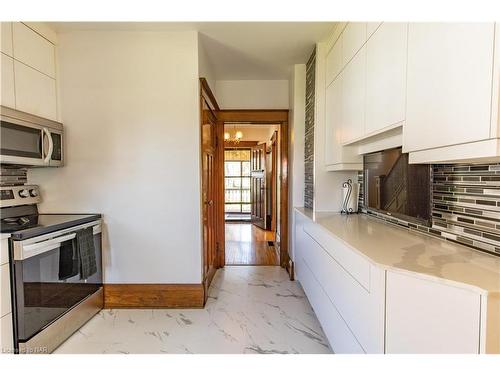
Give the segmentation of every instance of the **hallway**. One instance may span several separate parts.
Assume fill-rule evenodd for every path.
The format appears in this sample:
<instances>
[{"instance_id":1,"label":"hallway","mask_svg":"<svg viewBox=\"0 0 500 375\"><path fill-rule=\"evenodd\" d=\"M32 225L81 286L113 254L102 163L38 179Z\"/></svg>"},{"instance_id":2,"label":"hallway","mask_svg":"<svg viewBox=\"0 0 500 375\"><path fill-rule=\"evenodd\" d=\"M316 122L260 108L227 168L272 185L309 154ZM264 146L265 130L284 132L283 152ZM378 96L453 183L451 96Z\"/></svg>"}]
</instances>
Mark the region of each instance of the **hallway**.
<instances>
[{"instance_id":1,"label":"hallway","mask_svg":"<svg viewBox=\"0 0 500 375\"><path fill-rule=\"evenodd\" d=\"M280 354L293 353L332 353L319 323L300 285L295 281L290 281L285 270L279 267L251 267L237 266L218 270L210 287L208 300L204 309L139 309L103 310L58 348L54 353L88 353L215 353L220 354L241 353L276 353Z\"/></svg>"},{"instance_id":2,"label":"hallway","mask_svg":"<svg viewBox=\"0 0 500 375\"><path fill-rule=\"evenodd\" d=\"M275 235L273 232L264 230L250 223L225 223L225 257L226 265L266 265L268 266L279 265L279 256L274 245L270 245L269 242L274 243Z\"/></svg>"}]
</instances>

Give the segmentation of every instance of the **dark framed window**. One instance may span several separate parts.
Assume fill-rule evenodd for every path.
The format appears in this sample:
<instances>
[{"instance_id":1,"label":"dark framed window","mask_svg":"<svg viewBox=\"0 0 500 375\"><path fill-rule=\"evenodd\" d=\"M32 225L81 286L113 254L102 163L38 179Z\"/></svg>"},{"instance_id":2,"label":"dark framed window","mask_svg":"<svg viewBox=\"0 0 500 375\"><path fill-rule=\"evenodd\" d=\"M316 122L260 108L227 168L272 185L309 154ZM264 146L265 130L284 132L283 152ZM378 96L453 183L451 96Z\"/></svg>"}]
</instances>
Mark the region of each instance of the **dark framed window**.
<instances>
[{"instance_id":1,"label":"dark framed window","mask_svg":"<svg viewBox=\"0 0 500 375\"><path fill-rule=\"evenodd\" d=\"M251 213L250 198L250 149L230 149L225 151L224 167L225 195L225 213Z\"/></svg>"}]
</instances>

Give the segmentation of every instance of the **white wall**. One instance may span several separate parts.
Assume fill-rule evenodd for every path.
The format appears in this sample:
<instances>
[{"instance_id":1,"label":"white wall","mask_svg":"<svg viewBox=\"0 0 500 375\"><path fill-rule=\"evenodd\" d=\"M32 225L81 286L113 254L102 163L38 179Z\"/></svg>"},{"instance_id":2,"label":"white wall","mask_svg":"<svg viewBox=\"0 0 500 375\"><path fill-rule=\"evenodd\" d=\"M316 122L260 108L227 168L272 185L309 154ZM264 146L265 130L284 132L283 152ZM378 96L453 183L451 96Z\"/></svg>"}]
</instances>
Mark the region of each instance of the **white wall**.
<instances>
[{"instance_id":1,"label":"white wall","mask_svg":"<svg viewBox=\"0 0 500 375\"><path fill-rule=\"evenodd\" d=\"M212 64L210 61L206 52L206 48L201 37L198 32L198 63L199 77L206 78L210 88L215 96L216 94L216 78L214 69Z\"/></svg>"},{"instance_id":2,"label":"white wall","mask_svg":"<svg viewBox=\"0 0 500 375\"><path fill-rule=\"evenodd\" d=\"M325 125L326 121L325 116L325 95L326 89L325 80L326 68L325 64L326 54L326 43L322 42L317 44L316 57L315 96L314 146L314 198L313 203L315 212L326 211L335 211L339 212L341 210L342 188L342 183L348 179L356 180L357 172L336 172L326 171L325 166Z\"/></svg>"},{"instance_id":3,"label":"white wall","mask_svg":"<svg viewBox=\"0 0 500 375\"><path fill-rule=\"evenodd\" d=\"M295 249L294 218L294 207L304 207L304 163L305 129L305 102L306 80L306 64L296 64L293 68L290 82L289 129L289 171L290 175L289 194L289 213L290 217L289 224L289 233L291 233L289 240L289 254L292 260L294 260Z\"/></svg>"},{"instance_id":4,"label":"white wall","mask_svg":"<svg viewBox=\"0 0 500 375\"><path fill-rule=\"evenodd\" d=\"M46 213L67 212L77 213L90 212L103 213L105 222L104 247L105 283L201 283L201 260L200 187L198 49L196 32L107 32L79 31L59 35L58 63L60 80L62 119L65 125L66 145L66 164L63 168L30 170L29 181L41 185L43 201L39 210Z\"/></svg>"},{"instance_id":5,"label":"white wall","mask_svg":"<svg viewBox=\"0 0 500 375\"><path fill-rule=\"evenodd\" d=\"M289 103L288 80L216 80L216 96L219 106L223 109L288 109Z\"/></svg>"}]
</instances>

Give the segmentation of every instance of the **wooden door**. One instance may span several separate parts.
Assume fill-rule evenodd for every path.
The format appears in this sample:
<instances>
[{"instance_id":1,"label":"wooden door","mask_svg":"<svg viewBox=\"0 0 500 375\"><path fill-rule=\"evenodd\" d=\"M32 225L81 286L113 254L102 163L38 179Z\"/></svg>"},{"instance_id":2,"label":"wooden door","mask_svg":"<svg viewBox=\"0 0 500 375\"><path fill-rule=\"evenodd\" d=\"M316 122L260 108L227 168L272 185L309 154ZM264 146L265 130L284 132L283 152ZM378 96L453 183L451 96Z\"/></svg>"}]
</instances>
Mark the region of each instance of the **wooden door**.
<instances>
[{"instance_id":1,"label":"wooden door","mask_svg":"<svg viewBox=\"0 0 500 375\"><path fill-rule=\"evenodd\" d=\"M252 147L251 152L251 217L252 223L266 230L266 150L266 144L263 143L256 146Z\"/></svg>"},{"instance_id":2,"label":"wooden door","mask_svg":"<svg viewBox=\"0 0 500 375\"><path fill-rule=\"evenodd\" d=\"M214 112L210 107L209 103L202 93L201 102L201 120L202 174L202 198L203 246L203 282L205 290L205 300L208 294L207 292L217 267L217 220L216 211L217 207L216 200L217 195L216 166L216 148L217 144L216 129L217 120Z\"/></svg>"}]
</instances>

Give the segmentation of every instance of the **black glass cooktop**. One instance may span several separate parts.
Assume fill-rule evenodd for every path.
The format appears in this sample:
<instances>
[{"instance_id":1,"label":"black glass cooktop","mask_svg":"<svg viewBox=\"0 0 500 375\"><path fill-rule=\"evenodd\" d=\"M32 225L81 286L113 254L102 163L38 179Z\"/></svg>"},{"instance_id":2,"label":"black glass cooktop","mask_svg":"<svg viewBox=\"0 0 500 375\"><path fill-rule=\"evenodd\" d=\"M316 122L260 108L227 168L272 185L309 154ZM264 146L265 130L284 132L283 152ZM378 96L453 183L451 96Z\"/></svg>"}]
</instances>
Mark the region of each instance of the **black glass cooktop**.
<instances>
[{"instance_id":1,"label":"black glass cooktop","mask_svg":"<svg viewBox=\"0 0 500 375\"><path fill-rule=\"evenodd\" d=\"M1 218L0 231L2 233L11 233L11 237L15 240L22 240L45 234L83 224L102 218L100 214L37 214L39 215L24 216L13 218Z\"/></svg>"}]
</instances>

